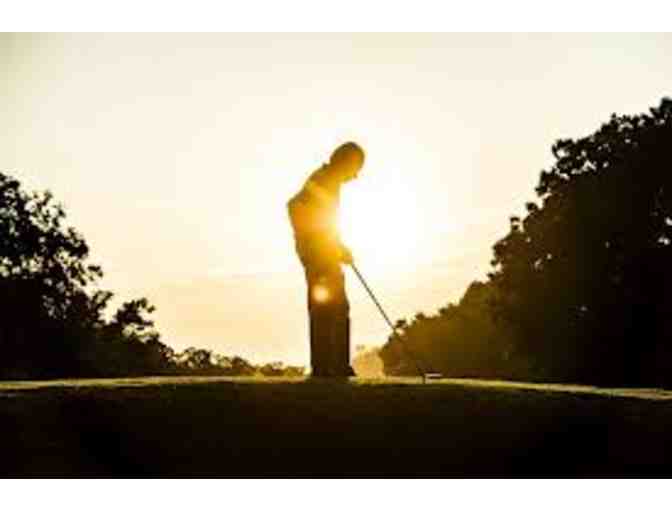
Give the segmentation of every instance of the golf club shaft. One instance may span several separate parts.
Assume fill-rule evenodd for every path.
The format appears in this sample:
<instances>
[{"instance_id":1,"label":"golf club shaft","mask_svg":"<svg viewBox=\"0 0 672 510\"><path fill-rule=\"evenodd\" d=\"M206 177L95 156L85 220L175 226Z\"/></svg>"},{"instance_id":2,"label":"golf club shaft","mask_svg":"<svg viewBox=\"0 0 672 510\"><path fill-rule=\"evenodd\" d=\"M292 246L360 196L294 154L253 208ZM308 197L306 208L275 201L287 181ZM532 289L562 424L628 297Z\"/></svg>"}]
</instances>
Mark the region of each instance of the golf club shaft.
<instances>
[{"instance_id":1,"label":"golf club shaft","mask_svg":"<svg viewBox=\"0 0 672 510\"><path fill-rule=\"evenodd\" d=\"M383 317L387 323L394 333L396 333L396 329L372 291L363 277L353 262L352 262L351 267L366 290L381 313Z\"/></svg>"},{"instance_id":2,"label":"golf club shaft","mask_svg":"<svg viewBox=\"0 0 672 510\"><path fill-rule=\"evenodd\" d=\"M371 289L354 263L353 261L350 265L360 281L375 304L383 317L391 329L393 336L397 339L409 356L413 363L419 375L424 379L425 373L420 366L415 356L410 351L398 334L393 324L379 302Z\"/></svg>"}]
</instances>

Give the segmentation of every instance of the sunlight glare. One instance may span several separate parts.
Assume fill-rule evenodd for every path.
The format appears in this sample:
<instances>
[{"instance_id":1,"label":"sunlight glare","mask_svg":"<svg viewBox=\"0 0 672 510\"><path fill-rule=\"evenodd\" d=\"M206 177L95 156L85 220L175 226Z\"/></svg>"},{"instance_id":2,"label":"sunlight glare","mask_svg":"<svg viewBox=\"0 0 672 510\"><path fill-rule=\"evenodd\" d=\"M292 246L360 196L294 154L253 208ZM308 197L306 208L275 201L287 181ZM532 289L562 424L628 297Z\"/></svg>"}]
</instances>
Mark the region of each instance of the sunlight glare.
<instances>
[{"instance_id":1,"label":"sunlight glare","mask_svg":"<svg viewBox=\"0 0 672 510\"><path fill-rule=\"evenodd\" d=\"M323 303L329 300L329 290L323 285L318 284L313 287L312 292L314 300L319 303Z\"/></svg>"},{"instance_id":2,"label":"sunlight glare","mask_svg":"<svg viewBox=\"0 0 672 510\"><path fill-rule=\"evenodd\" d=\"M352 251L356 262L360 262L372 271L391 276L391 272L412 272L420 257L419 250L427 250L428 246L422 241L425 224L419 207L417 195L411 182L412 173L402 178L400 172L388 169L377 172L373 168L371 177L363 174L361 178L344 188L339 220L342 238Z\"/></svg>"}]
</instances>

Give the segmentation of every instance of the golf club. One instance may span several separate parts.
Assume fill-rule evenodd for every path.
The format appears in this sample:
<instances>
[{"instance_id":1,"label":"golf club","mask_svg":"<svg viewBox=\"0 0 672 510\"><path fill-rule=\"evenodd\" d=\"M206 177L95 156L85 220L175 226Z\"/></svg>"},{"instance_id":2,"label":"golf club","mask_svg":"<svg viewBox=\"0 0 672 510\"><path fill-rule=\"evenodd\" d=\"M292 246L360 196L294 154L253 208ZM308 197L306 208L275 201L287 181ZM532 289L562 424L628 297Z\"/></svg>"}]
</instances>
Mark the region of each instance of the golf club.
<instances>
[{"instance_id":1,"label":"golf club","mask_svg":"<svg viewBox=\"0 0 672 510\"><path fill-rule=\"evenodd\" d=\"M418 361L418 357L413 355L410 349L401 338L397 332L396 329L364 278L354 263L355 262L351 262L350 265L365 289L377 307L386 322L389 326L393 335L406 352L409 357L412 361L419 375L422 377L423 383L426 383L426 379L439 379L443 376L439 373L434 372L426 361L422 364L430 370L427 371L423 369Z\"/></svg>"}]
</instances>

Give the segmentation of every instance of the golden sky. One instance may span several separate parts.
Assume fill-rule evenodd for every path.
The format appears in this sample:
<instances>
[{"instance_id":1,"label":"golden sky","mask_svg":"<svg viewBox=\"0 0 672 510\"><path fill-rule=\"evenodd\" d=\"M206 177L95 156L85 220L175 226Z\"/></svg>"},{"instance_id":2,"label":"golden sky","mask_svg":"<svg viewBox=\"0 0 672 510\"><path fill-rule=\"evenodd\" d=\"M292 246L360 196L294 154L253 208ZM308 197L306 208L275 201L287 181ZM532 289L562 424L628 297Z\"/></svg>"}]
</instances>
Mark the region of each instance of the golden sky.
<instances>
[{"instance_id":1,"label":"golden sky","mask_svg":"<svg viewBox=\"0 0 672 510\"><path fill-rule=\"evenodd\" d=\"M367 161L360 179L344 187L341 224L361 269L393 318L431 311L459 297L471 280L486 277L492 243L507 230L509 215L519 213L531 197L540 170L550 163L550 146L556 138L588 135L613 113L640 113L672 93L672 35L647 34L294 34L10 34L0 35L0 98L0 171L11 172L36 189L49 188L65 205L71 223L83 233L92 247L92 259L107 271L103 284L124 299L144 295L157 305L156 320L165 342L178 349L194 344L258 361L277 360L308 364L304 276L295 256L284 203L340 142L356 139L367 151ZM380 344L386 339L386 327L351 273L347 275L353 322L353 344Z\"/></svg>"}]
</instances>

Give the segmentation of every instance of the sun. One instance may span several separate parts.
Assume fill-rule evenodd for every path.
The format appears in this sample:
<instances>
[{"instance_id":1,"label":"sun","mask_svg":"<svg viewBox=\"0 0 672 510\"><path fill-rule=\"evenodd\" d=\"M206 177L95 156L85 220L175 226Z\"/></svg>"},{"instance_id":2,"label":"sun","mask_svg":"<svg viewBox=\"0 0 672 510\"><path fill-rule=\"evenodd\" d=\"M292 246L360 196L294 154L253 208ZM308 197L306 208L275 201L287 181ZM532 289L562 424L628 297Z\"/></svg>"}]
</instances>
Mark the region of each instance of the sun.
<instances>
[{"instance_id":1,"label":"sun","mask_svg":"<svg viewBox=\"0 0 672 510\"><path fill-rule=\"evenodd\" d=\"M420 258L418 250L427 250L422 241L422 234L425 228L417 196L409 182L395 178L351 181L343 190L339 216L339 225L342 239L351 249L357 263L371 271L388 274L393 271L411 271Z\"/></svg>"}]
</instances>

